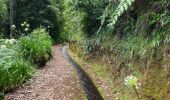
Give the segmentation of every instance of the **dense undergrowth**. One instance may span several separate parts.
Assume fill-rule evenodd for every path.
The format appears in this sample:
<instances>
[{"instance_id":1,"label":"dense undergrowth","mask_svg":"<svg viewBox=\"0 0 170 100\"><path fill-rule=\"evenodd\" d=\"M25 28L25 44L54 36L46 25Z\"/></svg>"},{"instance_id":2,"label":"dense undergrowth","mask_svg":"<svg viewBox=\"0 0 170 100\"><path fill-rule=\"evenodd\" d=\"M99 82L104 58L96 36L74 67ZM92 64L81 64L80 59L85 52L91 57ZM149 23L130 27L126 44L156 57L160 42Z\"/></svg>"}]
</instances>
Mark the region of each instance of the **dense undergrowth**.
<instances>
[{"instance_id":1,"label":"dense undergrowth","mask_svg":"<svg viewBox=\"0 0 170 100\"><path fill-rule=\"evenodd\" d=\"M51 39L45 29L41 28L39 28L35 30L28 36L24 36L18 39L19 40L13 39L1 39L0 46L0 92L1 94L6 92L17 87L30 78L32 78L31 77L35 71L36 67L35 64L39 64L45 66L44 65L51 56L51 48L52 44Z\"/></svg>"},{"instance_id":2,"label":"dense undergrowth","mask_svg":"<svg viewBox=\"0 0 170 100\"><path fill-rule=\"evenodd\" d=\"M52 46L51 38L48 34L45 29L40 28L35 30L31 33L31 35L23 37L22 36L19 40L19 43L23 53L24 57L25 57L31 61L35 63L39 63L40 65L44 66L45 62L47 62L51 56L51 52L52 50L51 46Z\"/></svg>"},{"instance_id":3,"label":"dense undergrowth","mask_svg":"<svg viewBox=\"0 0 170 100\"><path fill-rule=\"evenodd\" d=\"M99 61L93 63L101 64L105 64L109 69L110 73L112 73L113 81L118 84L115 86L119 87L113 95L119 94L119 98L129 99L135 97L135 92L132 92L123 86L124 84L124 78L130 75L132 75L138 78L138 81L141 85L138 91L141 99L154 99L158 100L162 99L169 100L169 73L170 66L169 61L169 45L170 19L170 2L167 0L153 0L149 1L145 0L141 2L140 0L134 0L108 1L108 2L104 0L102 1L97 0L95 1L86 0L88 1L75 0L77 1L70 1L70 6L72 6L72 10L78 13L84 13L80 16L73 16L69 19L73 19L78 17L82 18L81 24L85 26L77 28L82 31L80 33L84 33L83 37L74 40L67 38L68 42L69 40L80 49L81 47L80 51L72 50L79 55L83 55L84 60L89 59ZM69 28L68 32L73 30L79 32L73 28ZM75 35L68 34L70 37ZM66 15L70 13L66 13Z\"/></svg>"}]
</instances>

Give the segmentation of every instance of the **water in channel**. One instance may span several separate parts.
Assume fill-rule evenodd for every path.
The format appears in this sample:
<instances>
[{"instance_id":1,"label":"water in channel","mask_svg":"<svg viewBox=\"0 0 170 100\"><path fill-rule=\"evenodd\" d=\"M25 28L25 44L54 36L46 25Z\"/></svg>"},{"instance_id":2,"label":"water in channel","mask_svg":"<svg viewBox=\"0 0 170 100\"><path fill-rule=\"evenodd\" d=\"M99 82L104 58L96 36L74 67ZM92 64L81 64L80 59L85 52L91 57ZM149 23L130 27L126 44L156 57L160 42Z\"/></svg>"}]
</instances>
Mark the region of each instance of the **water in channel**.
<instances>
[{"instance_id":1,"label":"water in channel","mask_svg":"<svg viewBox=\"0 0 170 100\"><path fill-rule=\"evenodd\" d=\"M67 46L63 46L62 51L64 57L75 69L76 70L80 80L81 84L83 87L85 93L88 100L104 100L97 89L92 81L84 71L79 64L76 63L69 55L67 51Z\"/></svg>"}]
</instances>

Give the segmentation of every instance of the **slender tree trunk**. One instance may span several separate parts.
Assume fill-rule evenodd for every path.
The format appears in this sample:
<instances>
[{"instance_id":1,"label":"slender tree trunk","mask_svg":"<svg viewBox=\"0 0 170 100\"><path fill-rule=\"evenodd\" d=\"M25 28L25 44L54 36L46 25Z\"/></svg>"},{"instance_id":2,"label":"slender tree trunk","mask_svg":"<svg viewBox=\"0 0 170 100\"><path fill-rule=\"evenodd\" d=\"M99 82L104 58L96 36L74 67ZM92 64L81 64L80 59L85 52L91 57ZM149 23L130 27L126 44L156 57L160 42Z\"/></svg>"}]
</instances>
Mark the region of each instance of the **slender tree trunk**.
<instances>
[{"instance_id":1,"label":"slender tree trunk","mask_svg":"<svg viewBox=\"0 0 170 100\"><path fill-rule=\"evenodd\" d=\"M10 38L13 38L13 27L12 29L13 21L13 0L10 0Z\"/></svg>"}]
</instances>

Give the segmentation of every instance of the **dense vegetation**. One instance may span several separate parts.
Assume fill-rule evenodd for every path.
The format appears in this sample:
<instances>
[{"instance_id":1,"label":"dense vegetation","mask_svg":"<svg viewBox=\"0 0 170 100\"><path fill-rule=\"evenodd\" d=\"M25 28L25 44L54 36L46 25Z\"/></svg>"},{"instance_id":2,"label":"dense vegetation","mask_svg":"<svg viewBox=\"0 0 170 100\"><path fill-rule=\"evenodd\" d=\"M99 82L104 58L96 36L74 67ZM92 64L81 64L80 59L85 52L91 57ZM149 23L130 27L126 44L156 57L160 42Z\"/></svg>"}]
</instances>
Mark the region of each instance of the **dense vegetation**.
<instances>
[{"instance_id":1,"label":"dense vegetation","mask_svg":"<svg viewBox=\"0 0 170 100\"><path fill-rule=\"evenodd\" d=\"M141 84L141 88L139 90L141 99L164 99L168 100L169 96L169 87L168 83L169 79L169 71L170 67L168 61L169 63L169 51L170 13L170 2L167 0L116 0L112 0L108 1L104 0L85 0L87 1L77 0L72 1L62 0L66 3L67 2L69 6L65 6L64 12L64 16L68 15L69 19L65 22L67 23L64 27L67 31L69 36L65 37L71 44L72 50L85 60L91 61L89 59L93 60L94 59L98 61L97 63L101 62L107 66L112 74L113 82L118 82L119 85L113 84L116 85L113 91L115 95L119 93L118 99L126 98L131 100L134 96L128 89L120 84L124 84L124 78L127 76L132 75L138 78ZM80 34L79 38L75 37L75 34L79 35ZM71 8L71 13L66 11ZM75 45L81 49L75 49ZM70 21L75 22L67 25ZM69 33L75 32L74 35ZM124 93L125 90L128 93ZM60 34L64 34L63 32ZM76 52L74 51L79 50ZM73 13L76 12L76 14Z\"/></svg>"},{"instance_id":2,"label":"dense vegetation","mask_svg":"<svg viewBox=\"0 0 170 100\"><path fill-rule=\"evenodd\" d=\"M51 57L51 42L48 33L55 42L70 42L70 49L80 57L85 60L96 60L97 65L101 63L105 65L109 68L109 73L112 73L112 78L113 82L118 82L119 85L114 84L117 88L113 91L113 95L118 97L121 100L125 100L122 98L131 99L135 96L130 90L122 85L125 77L132 75L138 78L138 82L142 84L138 91L141 99L153 99L158 100L162 99L167 100L169 99L170 83L169 85L170 73L170 33L170 0L28 0L13 0L14 12L13 17L14 23L13 27L9 25L9 0L0 0L0 38L11 38L12 33L12 38L18 39L13 45L9 44L4 44L7 40L2 39L0 43L1 47L0 52L2 52L0 60L0 66L3 66L0 70L3 74L0 73L0 89L7 90L21 83L32 75L33 68L31 64L36 63L43 64ZM10 65L7 65L3 62L10 62ZM12 28L14 32L10 33L10 28ZM13 70L17 70L19 72L13 73ZM18 57L12 62L13 57ZM21 77L17 77L18 74L22 74ZM77 50L74 48L80 48ZM21 70L24 73L20 73Z\"/></svg>"},{"instance_id":3,"label":"dense vegetation","mask_svg":"<svg viewBox=\"0 0 170 100\"><path fill-rule=\"evenodd\" d=\"M35 30L28 36L24 36L18 39L19 40L13 39L0 39L0 92L1 94L14 88L20 85L31 77L35 71L35 64L39 65L40 67L44 65L51 56L51 46L52 46L51 42L51 38L50 38L45 30L46 29L39 28Z\"/></svg>"}]
</instances>

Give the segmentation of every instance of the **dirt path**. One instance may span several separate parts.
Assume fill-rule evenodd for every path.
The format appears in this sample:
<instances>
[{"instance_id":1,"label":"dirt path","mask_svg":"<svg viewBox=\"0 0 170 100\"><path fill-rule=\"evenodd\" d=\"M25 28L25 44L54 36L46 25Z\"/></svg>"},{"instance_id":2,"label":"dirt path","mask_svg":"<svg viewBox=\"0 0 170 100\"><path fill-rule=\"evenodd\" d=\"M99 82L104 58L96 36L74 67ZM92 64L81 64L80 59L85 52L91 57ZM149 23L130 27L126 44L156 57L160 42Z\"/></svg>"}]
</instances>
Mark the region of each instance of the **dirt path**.
<instances>
[{"instance_id":1,"label":"dirt path","mask_svg":"<svg viewBox=\"0 0 170 100\"><path fill-rule=\"evenodd\" d=\"M80 85L78 79L74 73L73 69L65 60L62 55L61 50L61 46L58 45L53 47L53 57L47 64L43 69L39 69L36 74L33 78L31 83L30 85L26 85L26 84L21 87L20 87L15 91L11 93L7 94L7 96L9 99L10 100L83 100L84 96L84 94Z\"/></svg>"}]
</instances>

